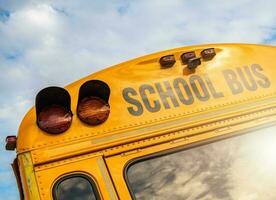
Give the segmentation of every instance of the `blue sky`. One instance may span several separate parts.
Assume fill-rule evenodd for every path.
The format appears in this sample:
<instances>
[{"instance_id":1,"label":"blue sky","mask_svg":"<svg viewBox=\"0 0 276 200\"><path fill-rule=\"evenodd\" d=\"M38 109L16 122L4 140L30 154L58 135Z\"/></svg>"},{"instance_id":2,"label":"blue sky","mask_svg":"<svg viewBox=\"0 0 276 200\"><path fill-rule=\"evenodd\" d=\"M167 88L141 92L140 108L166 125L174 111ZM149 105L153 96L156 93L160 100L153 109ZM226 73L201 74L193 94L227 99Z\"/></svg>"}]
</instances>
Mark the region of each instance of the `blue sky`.
<instances>
[{"instance_id":1,"label":"blue sky","mask_svg":"<svg viewBox=\"0 0 276 200\"><path fill-rule=\"evenodd\" d=\"M10 0L0 0L0 145L0 187L1 199L10 200L18 199L15 180L11 174L10 164L15 156L14 152L4 152L4 140L6 136L16 134L22 117L33 104L35 95L40 89L52 85L63 86L91 73L123 61L157 51L193 44L208 43L231 42L270 44L276 44L276 15L275 10L276 2L272 0L234 0L225 1L217 0L167 0L144 0L136 1L120 0L116 1L82 0L75 1L71 0L48 0L25 0L20 1Z\"/></svg>"}]
</instances>

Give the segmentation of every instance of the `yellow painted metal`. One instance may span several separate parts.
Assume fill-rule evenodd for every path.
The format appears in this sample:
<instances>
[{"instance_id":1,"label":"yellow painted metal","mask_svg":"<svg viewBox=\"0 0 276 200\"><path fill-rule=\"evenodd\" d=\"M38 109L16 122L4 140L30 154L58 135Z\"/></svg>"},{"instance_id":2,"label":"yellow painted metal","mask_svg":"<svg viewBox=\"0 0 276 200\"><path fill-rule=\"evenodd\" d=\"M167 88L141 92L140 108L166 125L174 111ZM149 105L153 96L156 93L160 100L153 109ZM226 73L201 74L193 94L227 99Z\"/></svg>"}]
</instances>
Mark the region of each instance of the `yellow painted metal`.
<instances>
[{"instance_id":1,"label":"yellow painted metal","mask_svg":"<svg viewBox=\"0 0 276 200\"><path fill-rule=\"evenodd\" d=\"M132 129L139 128L148 124L157 123L176 118L183 118L198 114L203 112L221 109L232 105L243 104L261 99L267 96L274 96L276 92L276 81L274 77L276 73L275 63L274 58L276 54L275 47L268 46L225 44L217 45L195 46L187 47L170 50L150 55L129 61L115 66L91 75L76 82L66 87L71 96L72 103L71 107L74 115L71 128L63 134L54 137L40 130L36 125L35 108L30 110L23 120L18 133L18 142L17 149L19 153L36 149L68 143L74 143L80 140L89 140L109 137L119 132L125 132ZM124 88L131 87L137 91L142 84L148 84L152 85L157 82L162 83L165 81L171 81L179 77L187 80L194 74L201 76L208 74L217 90L224 92L224 98L211 98L207 101L203 102L195 98L193 104L189 105L181 105L175 108L169 100L171 109L165 109L163 105L159 112L151 113L144 109L144 113L139 116L134 116L129 113L127 109L131 105L123 99L122 92ZM79 120L76 114L76 109L78 97L78 91L82 83L92 79L96 79L101 80L107 83L111 89L110 103L111 111L109 118L105 123L99 126L90 126L86 125ZM263 73L268 77L271 82L271 87L267 88L260 88L255 91L249 91L245 89L243 93L236 95L232 94L223 77L222 71L227 69L238 70L235 68L247 66L250 67L254 64L259 64L263 69ZM195 72L187 72L185 67L180 60L180 55L184 52L195 50L198 56L201 50L210 47L215 47L217 54L212 60L204 62L197 68ZM175 54L176 62L173 67L166 69L161 69L157 59L168 54ZM148 95L151 103L156 99L161 100L156 91L153 95ZM141 97L137 96L137 99L142 102Z\"/></svg>"},{"instance_id":2,"label":"yellow painted metal","mask_svg":"<svg viewBox=\"0 0 276 200\"><path fill-rule=\"evenodd\" d=\"M71 97L71 108L74 114L72 124L69 130L59 135L51 135L40 130L36 124L35 108L32 108L26 115L21 124L18 135L17 150L19 158L27 153L32 159L28 173L34 168L34 173L38 182L40 199L52 199L52 186L59 177L76 172L87 174L95 181L103 199L117 199L117 192L120 199L131 199L123 175L125 166L134 159L140 157L189 145L214 138L226 137L242 132L246 129L259 125L275 123L276 107L276 61L272 58L276 57L276 48L271 46L240 44L212 44L206 45L192 46L174 49L149 55L126 62L88 76L66 87ZM111 90L109 103L111 108L109 118L103 124L96 126L90 126L85 124L78 119L76 112L78 97L78 91L81 85L88 80L101 80L108 84ZM184 52L195 51L197 56L205 48L215 48L217 55L211 60L202 60L202 64L194 70L188 70L186 65L181 61L180 57ZM182 102L174 84L179 79L186 81L188 87L192 92L193 101L189 105ZM142 106L143 110L139 115L133 115L130 110L137 111L137 107L123 96L123 91L130 87L133 93L127 94ZM176 62L171 68L161 68L158 59L166 55L174 55ZM192 79L201 79L209 92L208 98L202 98L204 92L199 82ZM167 90L171 87L170 92L177 98L177 103L158 90ZM155 113L146 107L152 107L157 101L161 106ZM244 83L249 82L252 77L256 85L252 88ZM26 165L20 164L22 175L26 174ZM24 188L24 193L28 193L26 180L23 176ZM154 90L144 90L145 94L142 98L141 90L145 86ZM18 161L23 164L23 157ZM35 190L36 184L30 187ZM242 87L242 91L238 91L238 87ZM248 73L252 75L243 77ZM194 88L199 88L197 93ZM150 105L146 105L146 99Z\"/></svg>"},{"instance_id":3,"label":"yellow painted metal","mask_svg":"<svg viewBox=\"0 0 276 200\"><path fill-rule=\"evenodd\" d=\"M57 180L65 176L73 174L83 174L91 178L95 183L99 192L101 199L105 199L116 200L118 199L112 183L107 172L103 158L100 156L91 155L93 156L85 156L62 161L56 162L41 166L35 168L36 176L38 180L40 180L38 185L41 196L41 200L48 200L52 199L52 190L54 185Z\"/></svg>"},{"instance_id":4,"label":"yellow painted metal","mask_svg":"<svg viewBox=\"0 0 276 200\"><path fill-rule=\"evenodd\" d=\"M34 171L34 168L30 153L27 152L19 155L18 156L18 162L20 173L22 184L23 189L24 193L24 198L27 200L39 200L40 198L40 196L38 190L37 183Z\"/></svg>"}]
</instances>

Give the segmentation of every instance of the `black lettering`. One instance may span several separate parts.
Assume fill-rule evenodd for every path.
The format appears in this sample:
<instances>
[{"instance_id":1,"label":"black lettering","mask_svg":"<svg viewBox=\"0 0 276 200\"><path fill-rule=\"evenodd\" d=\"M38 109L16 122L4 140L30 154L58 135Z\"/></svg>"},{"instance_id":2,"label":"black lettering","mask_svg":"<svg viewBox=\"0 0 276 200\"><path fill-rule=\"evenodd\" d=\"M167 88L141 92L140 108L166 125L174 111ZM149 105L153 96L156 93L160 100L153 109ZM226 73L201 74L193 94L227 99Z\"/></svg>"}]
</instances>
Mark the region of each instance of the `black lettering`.
<instances>
[{"instance_id":1,"label":"black lettering","mask_svg":"<svg viewBox=\"0 0 276 200\"><path fill-rule=\"evenodd\" d=\"M258 80L257 82L260 87L265 88L269 88L271 84L269 79L262 73L260 72L263 71L263 70L261 66L257 64L253 64L251 67L252 71L256 77L260 78L262 80Z\"/></svg>"},{"instance_id":2,"label":"black lettering","mask_svg":"<svg viewBox=\"0 0 276 200\"><path fill-rule=\"evenodd\" d=\"M210 96L210 95L205 85L205 84L200 76L196 75L192 75L190 78L190 83L194 92L198 99L202 101L206 101L209 100ZM198 82L203 92L203 94L201 94L196 84L196 82Z\"/></svg>"},{"instance_id":3,"label":"black lettering","mask_svg":"<svg viewBox=\"0 0 276 200\"><path fill-rule=\"evenodd\" d=\"M144 84L140 86L139 91L142 98L144 104L147 110L151 112L157 112L159 111L161 107L159 101L155 100L153 102L154 105L152 106L149 101L147 96L146 91L148 91L150 95L151 94L155 93L154 89L151 85L145 84Z\"/></svg>"},{"instance_id":4,"label":"black lettering","mask_svg":"<svg viewBox=\"0 0 276 200\"><path fill-rule=\"evenodd\" d=\"M183 104L188 105L192 104L194 101L194 99L191 91L189 87L189 86L185 80L181 78L178 78L174 80L173 83L175 90L179 98L179 99ZM184 92L185 92L187 97L185 98L180 88L180 87L183 88Z\"/></svg>"},{"instance_id":5,"label":"black lettering","mask_svg":"<svg viewBox=\"0 0 276 200\"><path fill-rule=\"evenodd\" d=\"M243 92L243 88L241 84L237 79L237 76L233 70L227 69L229 70L224 70L223 73L224 77L227 82L228 85L231 90L232 94L238 94L242 92Z\"/></svg>"},{"instance_id":6,"label":"black lettering","mask_svg":"<svg viewBox=\"0 0 276 200\"><path fill-rule=\"evenodd\" d=\"M217 92L213 84L209 78L210 77L206 74L205 73L204 77L208 87L211 93L214 98L219 98L224 97L224 94L221 92Z\"/></svg>"},{"instance_id":7,"label":"black lettering","mask_svg":"<svg viewBox=\"0 0 276 200\"><path fill-rule=\"evenodd\" d=\"M241 68L237 68L237 71L242 81L244 86L245 86L245 88L251 91L253 91L257 90L257 85L252 75L248 66L245 66L243 67L246 74L247 78L246 78L244 73L243 72ZM249 83L248 81L249 79Z\"/></svg>"},{"instance_id":8,"label":"black lettering","mask_svg":"<svg viewBox=\"0 0 276 200\"><path fill-rule=\"evenodd\" d=\"M169 102L168 104L167 98L170 98L174 106L174 107L178 107L179 105L179 104L176 98L170 85L169 81L164 81L164 83L166 90L163 90L161 85L160 83L156 83L155 86L156 87L162 101L165 108L165 109L169 109L170 107Z\"/></svg>"},{"instance_id":9,"label":"black lettering","mask_svg":"<svg viewBox=\"0 0 276 200\"><path fill-rule=\"evenodd\" d=\"M136 106L136 110L134 107L129 107L127 108L129 113L132 115L137 116L141 115L143 112L143 108L141 103L136 99L130 97L130 95L135 96L137 96L137 92L132 88L125 88L122 93L125 100L127 102Z\"/></svg>"}]
</instances>

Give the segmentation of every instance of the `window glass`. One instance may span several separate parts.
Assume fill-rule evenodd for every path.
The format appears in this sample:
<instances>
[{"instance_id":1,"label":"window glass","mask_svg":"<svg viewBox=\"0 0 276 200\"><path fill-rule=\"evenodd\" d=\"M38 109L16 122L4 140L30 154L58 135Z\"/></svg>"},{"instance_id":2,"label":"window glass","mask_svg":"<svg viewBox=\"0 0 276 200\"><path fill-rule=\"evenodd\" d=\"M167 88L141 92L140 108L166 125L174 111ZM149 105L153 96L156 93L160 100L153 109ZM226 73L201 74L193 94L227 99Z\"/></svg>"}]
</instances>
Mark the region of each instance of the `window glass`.
<instances>
[{"instance_id":1,"label":"window glass","mask_svg":"<svg viewBox=\"0 0 276 200\"><path fill-rule=\"evenodd\" d=\"M98 200L95 185L90 179L82 175L73 175L75 176L71 176L63 178L59 181L57 183L54 188L54 199L57 200Z\"/></svg>"},{"instance_id":2,"label":"window glass","mask_svg":"<svg viewBox=\"0 0 276 200\"><path fill-rule=\"evenodd\" d=\"M138 200L184 200L256 200L276 200L276 127L271 127L255 131L251 131L251 133L219 141L177 152L144 160L138 161L130 166L127 170L127 177L129 188L133 195Z\"/></svg>"}]
</instances>

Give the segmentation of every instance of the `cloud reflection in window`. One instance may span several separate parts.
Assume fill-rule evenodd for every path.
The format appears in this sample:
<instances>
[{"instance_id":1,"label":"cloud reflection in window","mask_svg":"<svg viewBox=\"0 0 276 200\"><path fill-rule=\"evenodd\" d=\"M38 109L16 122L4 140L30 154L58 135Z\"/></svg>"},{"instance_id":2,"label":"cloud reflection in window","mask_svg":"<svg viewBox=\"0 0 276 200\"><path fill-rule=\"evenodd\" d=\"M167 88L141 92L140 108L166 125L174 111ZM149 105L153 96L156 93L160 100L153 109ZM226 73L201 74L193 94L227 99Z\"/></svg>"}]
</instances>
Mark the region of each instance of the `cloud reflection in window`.
<instances>
[{"instance_id":1,"label":"cloud reflection in window","mask_svg":"<svg viewBox=\"0 0 276 200\"><path fill-rule=\"evenodd\" d=\"M72 176L74 177L69 177L64 179L60 181L54 189L55 189L55 199L58 200L96 200L96 197L94 193L93 188L90 182L85 178L81 176Z\"/></svg>"},{"instance_id":2,"label":"cloud reflection in window","mask_svg":"<svg viewBox=\"0 0 276 200\"><path fill-rule=\"evenodd\" d=\"M209 144L175 153L138 162L129 167L127 174L131 189L137 200L199 200L275 200L276 198L276 127L271 127L247 134Z\"/></svg>"}]
</instances>

